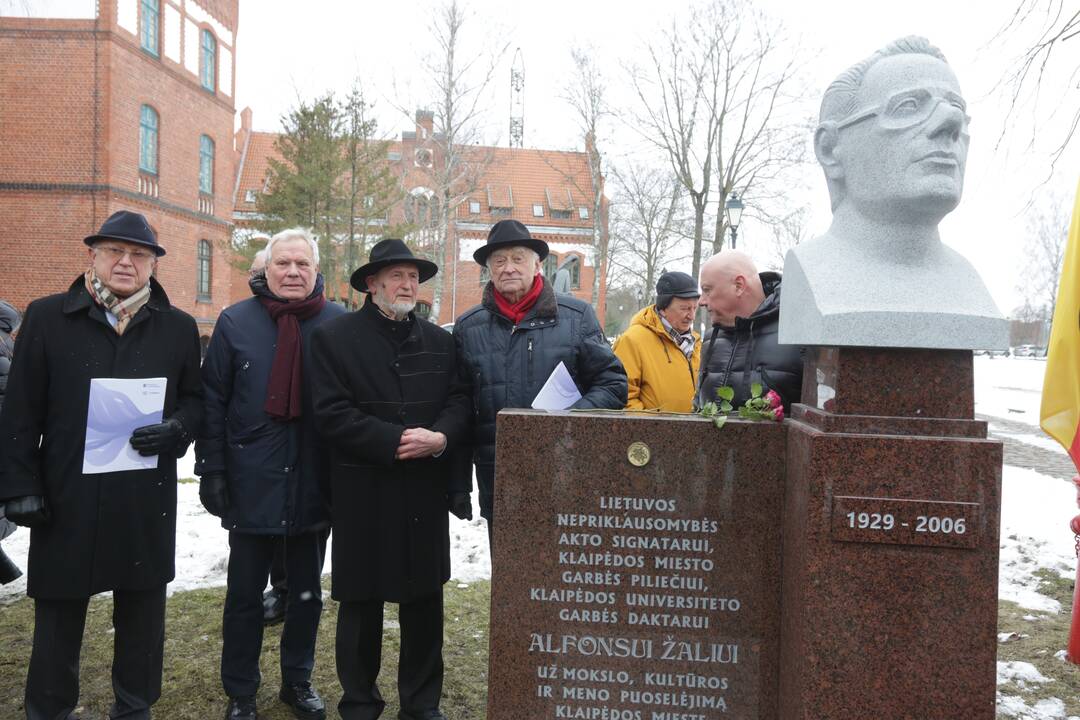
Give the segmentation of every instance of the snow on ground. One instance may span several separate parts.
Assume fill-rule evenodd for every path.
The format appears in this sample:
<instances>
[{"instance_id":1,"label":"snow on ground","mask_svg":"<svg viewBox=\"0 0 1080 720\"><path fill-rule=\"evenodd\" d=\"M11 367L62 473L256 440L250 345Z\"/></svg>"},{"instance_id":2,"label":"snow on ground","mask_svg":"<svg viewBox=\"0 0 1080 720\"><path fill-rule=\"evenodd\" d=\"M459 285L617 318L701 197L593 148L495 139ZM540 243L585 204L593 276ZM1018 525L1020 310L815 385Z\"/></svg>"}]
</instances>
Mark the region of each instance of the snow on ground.
<instances>
[{"instance_id":1,"label":"snow on ground","mask_svg":"<svg viewBox=\"0 0 1080 720\"><path fill-rule=\"evenodd\" d=\"M1046 364L1045 359L1025 358L1012 358L977 356L974 364L976 413L998 417L1025 423L1038 429L1042 387Z\"/></svg>"},{"instance_id":2,"label":"snow on ground","mask_svg":"<svg viewBox=\"0 0 1080 720\"><path fill-rule=\"evenodd\" d=\"M217 518L208 514L199 502L197 482L181 482L178 486L176 557L176 578L168 587L169 593L203 587L224 586L226 582L228 553L228 536ZM462 583L489 578L491 570L487 541L486 522L480 518L476 492L473 496L473 521L462 521L450 516L451 556L452 578ZM19 527L15 533L3 541L3 549L19 567L25 571L29 542L29 531ZM0 604L16 600L25 594L26 575L11 583L0 587ZM178 476L181 480L194 477L194 454L190 452L177 462ZM330 556L333 539L332 534L328 546L324 572L329 573L331 568Z\"/></svg>"},{"instance_id":3,"label":"snow on ground","mask_svg":"<svg viewBox=\"0 0 1080 720\"><path fill-rule=\"evenodd\" d=\"M1070 579L1075 572L1076 556L1073 536L1068 523L1079 511L1076 505L1076 492L1070 483L1046 476L1029 469L1005 466L1003 472L1001 531L1001 546L999 564L999 599L1013 601L1028 609L1056 613L1061 610L1059 602L1035 592L1039 582L1033 573L1040 568L1049 568Z\"/></svg>"}]
</instances>

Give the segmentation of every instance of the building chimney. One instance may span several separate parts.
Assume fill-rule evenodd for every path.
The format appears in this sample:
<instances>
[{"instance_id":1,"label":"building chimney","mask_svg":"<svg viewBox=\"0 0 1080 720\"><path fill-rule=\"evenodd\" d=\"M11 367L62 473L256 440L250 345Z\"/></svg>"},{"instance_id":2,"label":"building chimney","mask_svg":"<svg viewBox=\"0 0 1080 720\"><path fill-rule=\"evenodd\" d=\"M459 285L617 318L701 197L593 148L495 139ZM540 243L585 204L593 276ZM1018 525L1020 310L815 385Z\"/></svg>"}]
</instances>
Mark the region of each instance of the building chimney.
<instances>
[{"instance_id":1,"label":"building chimney","mask_svg":"<svg viewBox=\"0 0 1080 720\"><path fill-rule=\"evenodd\" d=\"M416 129L418 140L427 140L433 135L434 115L433 111L417 109L415 117L416 121Z\"/></svg>"}]
</instances>

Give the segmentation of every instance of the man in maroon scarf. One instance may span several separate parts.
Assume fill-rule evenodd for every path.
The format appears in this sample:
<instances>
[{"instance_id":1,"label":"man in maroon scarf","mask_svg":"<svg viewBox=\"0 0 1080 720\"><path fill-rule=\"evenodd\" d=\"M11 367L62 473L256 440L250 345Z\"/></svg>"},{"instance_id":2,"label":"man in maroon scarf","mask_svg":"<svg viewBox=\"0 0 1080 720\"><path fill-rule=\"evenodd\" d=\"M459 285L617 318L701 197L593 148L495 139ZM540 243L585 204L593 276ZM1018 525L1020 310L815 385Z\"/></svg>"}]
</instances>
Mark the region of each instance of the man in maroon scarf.
<instances>
[{"instance_id":1,"label":"man in maroon scarf","mask_svg":"<svg viewBox=\"0 0 1080 720\"><path fill-rule=\"evenodd\" d=\"M281 698L299 718L324 719L325 705L310 683L317 630L322 608L320 581L324 534L330 522L328 499L322 490L329 482L328 454L314 425L309 378L311 333L322 323L345 312L341 306L326 302L318 266L318 246L305 230L296 229L280 232L267 243L265 278L252 278L253 297L229 307L220 315L203 364L206 422L196 448L201 500L209 512L222 518L222 526L229 531L230 556L223 624L222 681L228 698L227 720L255 720L263 626L262 595L276 545L283 542L288 586L285 619L281 640Z\"/></svg>"}]
</instances>

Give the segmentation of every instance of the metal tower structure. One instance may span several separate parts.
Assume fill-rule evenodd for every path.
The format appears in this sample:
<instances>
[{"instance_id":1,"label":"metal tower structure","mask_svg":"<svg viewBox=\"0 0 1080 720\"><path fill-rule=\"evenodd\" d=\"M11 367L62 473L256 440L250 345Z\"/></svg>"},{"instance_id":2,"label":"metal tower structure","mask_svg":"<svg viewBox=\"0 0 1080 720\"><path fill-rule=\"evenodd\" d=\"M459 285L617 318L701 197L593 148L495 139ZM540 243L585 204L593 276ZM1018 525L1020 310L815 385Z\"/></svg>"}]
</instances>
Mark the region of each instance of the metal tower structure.
<instances>
[{"instance_id":1,"label":"metal tower structure","mask_svg":"<svg viewBox=\"0 0 1080 720\"><path fill-rule=\"evenodd\" d=\"M523 147L524 124L524 63L520 48L516 49L510 73L510 122L509 129L510 147Z\"/></svg>"}]
</instances>

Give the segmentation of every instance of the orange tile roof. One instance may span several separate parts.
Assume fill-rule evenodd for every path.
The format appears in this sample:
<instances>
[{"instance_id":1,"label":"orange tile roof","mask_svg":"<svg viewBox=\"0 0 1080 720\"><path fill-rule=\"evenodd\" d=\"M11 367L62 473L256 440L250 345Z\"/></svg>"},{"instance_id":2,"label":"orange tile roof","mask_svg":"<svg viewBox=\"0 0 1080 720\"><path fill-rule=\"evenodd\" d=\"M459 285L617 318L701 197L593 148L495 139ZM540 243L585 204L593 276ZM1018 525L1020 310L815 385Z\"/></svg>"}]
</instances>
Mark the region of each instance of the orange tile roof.
<instances>
[{"instance_id":1,"label":"orange tile roof","mask_svg":"<svg viewBox=\"0 0 1080 720\"><path fill-rule=\"evenodd\" d=\"M592 212L592 184L585 152L478 146L466 149L472 157L481 156L489 163L475 189L458 208L456 216L458 221L490 225L500 219L511 217L529 225L575 229L591 228L591 220L580 218L580 207ZM270 166L269 158L281 158L273 145L278 136L274 133L254 132L251 137L239 181L234 212L255 212L256 204L246 201L248 191L262 192ZM414 164L415 149L426 147L426 141L411 138L390 143L387 154L396 153L401 157L396 162L407 191L425 184L426 172ZM511 214L492 215L490 206L507 208L512 201ZM470 213L470 201L480 202L480 213ZM570 214L568 218L552 217L552 209ZM543 206L543 217L534 216L534 205Z\"/></svg>"}]
</instances>

